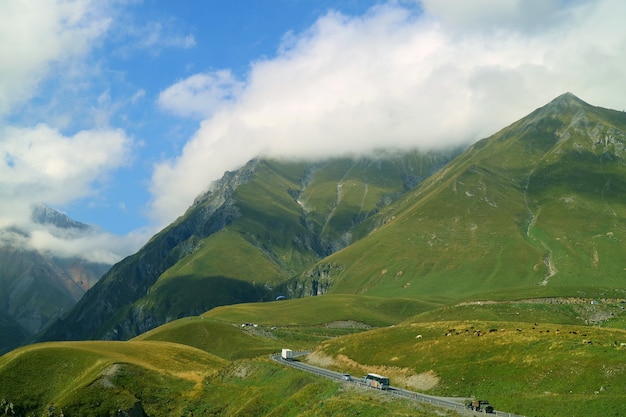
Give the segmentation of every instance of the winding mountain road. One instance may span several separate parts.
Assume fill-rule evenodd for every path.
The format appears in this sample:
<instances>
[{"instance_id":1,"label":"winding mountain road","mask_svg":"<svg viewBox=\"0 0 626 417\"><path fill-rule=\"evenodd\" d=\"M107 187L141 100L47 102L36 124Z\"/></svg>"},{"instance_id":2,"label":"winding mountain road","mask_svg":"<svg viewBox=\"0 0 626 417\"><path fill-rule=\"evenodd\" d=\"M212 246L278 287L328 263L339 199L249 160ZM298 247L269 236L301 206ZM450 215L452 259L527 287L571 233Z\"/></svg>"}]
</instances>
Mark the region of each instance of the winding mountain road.
<instances>
[{"instance_id":1,"label":"winding mountain road","mask_svg":"<svg viewBox=\"0 0 626 417\"><path fill-rule=\"evenodd\" d=\"M387 394L410 399L417 401L455 410L462 414L469 415L482 415L483 413L470 410L465 407L465 401L470 399L461 398L455 399L433 396L390 386L390 389L382 392ZM271 359L281 364L295 368L324 377L365 387L367 387L360 378L352 378L348 380L344 379L344 374L304 363L297 360L286 360L282 358L280 354L270 355ZM525 417L520 415L495 410L489 415L505 417ZM294 357L306 355L309 351L304 352L294 352Z\"/></svg>"}]
</instances>

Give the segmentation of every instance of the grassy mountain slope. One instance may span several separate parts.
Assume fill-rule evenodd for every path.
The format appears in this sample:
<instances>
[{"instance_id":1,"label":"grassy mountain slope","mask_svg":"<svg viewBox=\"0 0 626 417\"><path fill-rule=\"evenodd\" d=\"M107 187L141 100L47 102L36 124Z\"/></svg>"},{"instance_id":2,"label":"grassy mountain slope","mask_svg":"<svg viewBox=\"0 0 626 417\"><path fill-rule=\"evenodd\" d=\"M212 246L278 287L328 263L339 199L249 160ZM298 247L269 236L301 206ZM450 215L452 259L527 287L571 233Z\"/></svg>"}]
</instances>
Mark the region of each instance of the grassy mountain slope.
<instances>
[{"instance_id":1,"label":"grassy mountain slope","mask_svg":"<svg viewBox=\"0 0 626 417\"><path fill-rule=\"evenodd\" d=\"M417 183L448 161L453 152L427 153L412 151L381 153L375 157L334 159L317 162L254 160L236 172L229 172L205 195L198 197L187 213L154 237L137 253L119 263L84 297L70 314L46 331L40 340L56 340L90 338L125 339L133 337L170 320L189 315L196 315L217 306L245 302L271 300L282 294L308 295L324 293L325 289L308 285L293 290L283 286L288 280L324 257L365 235L376 226L372 221L376 213L407 192Z\"/></svg>"},{"instance_id":2,"label":"grassy mountain slope","mask_svg":"<svg viewBox=\"0 0 626 417\"><path fill-rule=\"evenodd\" d=\"M431 407L381 396L376 390L360 390L271 362L265 355L285 347L314 349L304 360L356 376L375 371L391 377L392 385L435 395L488 399L497 409L528 416L576 415L595 416L620 415L624 399L624 362L626 330L585 324L585 320L602 315L605 324L625 319L624 303L604 301L597 305L574 299L556 299L543 303L534 302L470 303L452 307L435 308L408 300L386 300L362 296L328 295L287 301L226 306L212 310L201 317L187 318L169 323L129 342L53 342L22 347L0 358L0 399L8 399L19 412L41 414L54 405L53 415L107 416L120 410L131 415L167 416L171 415L272 416L358 415L435 416L443 413ZM339 321L363 319L383 327L350 329L319 326ZM260 325L241 327L240 322ZM400 320L389 326L389 320Z\"/></svg>"},{"instance_id":3,"label":"grassy mountain slope","mask_svg":"<svg viewBox=\"0 0 626 417\"><path fill-rule=\"evenodd\" d=\"M437 416L436 412L406 401L382 402L379 393L342 387L337 383L274 363L265 358L233 362L216 361L210 354L181 345L152 342L67 342L23 347L13 355L0 358L0 392L18 415L75 416L95 417L116 415L161 417L170 416L308 416L331 415L340 417L354 415L355 411L362 415L415 416ZM152 357L154 361L136 360L135 356ZM7 383L7 375L15 376L15 384ZM42 369L52 371L42 379Z\"/></svg>"},{"instance_id":4,"label":"grassy mountain slope","mask_svg":"<svg viewBox=\"0 0 626 417\"><path fill-rule=\"evenodd\" d=\"M414 300L392 300L358 296L329 296L266 303L242 304L216 308L201 317L185 318L164 325L128 342L50 342L20 348L0 358L0 398L13 403L19 412L41 414L54 405L53 415L107 416L118 410L133 415L166 416L173 415L280 416L352 415L357 411L366 415L383 413L394 416L433 416L438 414L428 408L403 401L388 403L369 391L340 388L340 384L319 378L269 361L266 355L286 345L311 349L321 341L338 336L367 330L371 326L392 324L436 306ZM364 320L353 327L332 326L338 322L356 320ZM258 327L240 325L246 323L259 323Z\"/></svg>"},{"instance_id":5,"label":"grassy mountain slope","mask_svg":"<svg viewBox=\"0 0 626 417\"><path fill-rule=\"evenodd\" d=\"M490 137L479 142L382 213L385 225L374 233L324 260L324 264L335 265L331 291L394 297L432 296L436 299L458 300L468 298L497 299L560 295L585 296L622 295L626 281L626 266L621 255L626 251L626 202L620 196L626 195L626 113L594 107L568 93Z\"/></svg>"},{"instance_id":6,"label":"grassy mountain slope","mask_svg":"<svg viewBox=\"0 0 626 417\"><path fill-rule=\"evenodd\" d=\"M3 376L0 388L4 399L14 403L23 414L35 412L40 413L52 406L69 416L74 415L95 416L106 415L115 410L130 410L141 407L148 415L160 415L177 414L181 405L186 404L184 399L174 404L170 401L160 401L163 397L175 391L191 400L202 391L202 380L216 372L226 362L208 353L184 345L159 342L55 342L32 345L18 349L0 358L0 372Z\"/></svg>"},{"instance_id":7,"label":"grassy mountain slope","mask_svg":"<svg viewBox=\"0 0 626 417\"><path fill-rule=\"evenodd\" d=\"M198 199L185 216L150 241L142 251L118 265L65 321L70 330L107 317L89 329L94 334L110 328L127 335L158 324L157 317L175 317L219 300L243 300L248 292L269 299L278 294L325 294L321 297L216 307L199 316L175 320L127 342L51 343L20 348L0 358L0 396L39 414L53 404L78 414L107 415L113 410L145 410L148 415L378 415L442 415L439 411L394 401L271 363L264 354L286 347L315 350L305 360L357 376L371 371L387 374L393 385L443 396L472 396L490 400L497 409L529 416L577 415L594 416L621 415L624 401L626 318L623 275L624 223L626 116L622 113L590 106L567 93L489 138L481 141L413 190L401 172L412 172L404 162L393 162L395 180L385 184L383 164L351 160L312 164L257 160L236 173L229 173L214 191ZM518 301L525 298L554 296L550 299ZM302 267L308 271L289 280Z\"/></svg>"},{"instance_id":8,"label":"grassy mountain slope","mask_svg":"<svg viewBox=\"0 0 626 417\"><path fill-rule=\"evenodd\" d=\"M621 345L626 339L626 329L609 329L587 326L572 310L572 305L504 303L500 304L463 306L428 312L410 319L398 325L325 341L307 358L309 362L320 363L339 371L360 375L366 372L377 372L390 377L392 384L441 396L475 397L489 400L497 409L528 416L578 415L593 416L620 415L625 398L623 381L626 371L623 360L626 349Z\"/></svg>"},{"instance_id":9,"label":"grassy mountain slope","mask_svg":"<svg viewBox=\"0 0 626 417\"><path fill-rule=\"evenodd\" d=\"M418 313L439 307L433 304L407 299L385 299L362 296L340 295L329 295L322 297L311 297L267 303L237 304L215 308L198 317L180 319L158 327L137 337L132 340L150 340L183 343L209 352L230 360L245 358L276 352L287 345L295 349L306 350L328 338L362 331L375 327L392 325Z\"/></svg>"}]
</instances>

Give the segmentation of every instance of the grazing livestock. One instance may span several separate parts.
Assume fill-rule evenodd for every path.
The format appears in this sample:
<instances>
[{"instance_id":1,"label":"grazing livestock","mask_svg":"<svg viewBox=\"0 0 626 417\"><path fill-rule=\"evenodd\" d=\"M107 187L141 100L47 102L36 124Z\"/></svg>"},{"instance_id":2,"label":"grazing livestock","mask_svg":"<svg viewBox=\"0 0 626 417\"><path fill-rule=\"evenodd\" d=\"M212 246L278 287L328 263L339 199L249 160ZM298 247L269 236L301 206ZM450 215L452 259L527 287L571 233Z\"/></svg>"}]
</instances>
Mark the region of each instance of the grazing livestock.
<instances>
[{"instance_id":1,"label":"grazing livestock","mask_svg":"<svg viewBox=\"0 0 626 417\"><path fill-rule=\"evenodd\" d=\"M422 339L422 335L421 334L417 334L419 335L416 335L415 339Z\"/></svg>"}]
</instances>

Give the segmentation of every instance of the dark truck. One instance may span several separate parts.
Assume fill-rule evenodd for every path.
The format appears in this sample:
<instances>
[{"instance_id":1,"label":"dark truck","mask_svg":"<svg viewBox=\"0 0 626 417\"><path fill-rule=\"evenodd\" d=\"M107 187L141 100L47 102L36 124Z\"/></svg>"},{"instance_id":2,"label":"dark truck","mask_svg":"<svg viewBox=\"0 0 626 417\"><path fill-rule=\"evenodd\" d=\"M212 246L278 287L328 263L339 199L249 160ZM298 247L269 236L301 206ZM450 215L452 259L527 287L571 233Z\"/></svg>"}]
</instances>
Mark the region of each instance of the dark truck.
<instances>
[{"instance_id":1,"label":"dark truck","mask_svg":"<svg viewBox=\"0 0 626 417\"><path fill-rule=\"evenodd\" d=\"M478 400L473 400L466 403L466 407L474 411L489 413L494 413L494 409L490 404L488 401Z\"/></svg>"}]
</instances>

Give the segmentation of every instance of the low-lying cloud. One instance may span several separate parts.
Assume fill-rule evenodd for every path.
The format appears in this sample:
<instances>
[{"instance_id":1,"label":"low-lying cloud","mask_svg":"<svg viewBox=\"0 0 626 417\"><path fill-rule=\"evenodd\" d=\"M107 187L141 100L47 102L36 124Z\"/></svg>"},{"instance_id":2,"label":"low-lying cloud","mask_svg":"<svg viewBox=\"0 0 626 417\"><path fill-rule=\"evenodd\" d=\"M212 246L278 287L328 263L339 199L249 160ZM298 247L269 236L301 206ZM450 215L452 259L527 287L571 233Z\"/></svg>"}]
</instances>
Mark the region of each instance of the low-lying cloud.
<instances>
[{"instance_id":1,"label":"low-lying cloud","mask_svg":"<svg viewBox=\"0 0 626 417\"><path fill-rule=\"evenodd\" d=\"M145 235L138 233L132 233L126 236L117 236L94 227L82 230L75 230L56 227L52 225L41 225L29 222L18 225L13 225L9 228L0 229L0 244L9 246L13 248L28 251L35 251L48 256L62 258L79 258L89 262L99 263L111 265L117 262L124 256L136 250L145 240Z\"/></svg>"},{"instance_id":2,"label":"low-lying cloud","mask_svg":"<svg viewBox=\"0 0 626 417\"><path fill-rule=\"evenodd\" d=\"M395 2L375 7L363 16L351 17L330 11L305 32L287 34L274 57L253 62L247 75L236 81L228 69L195 74L163 91L158 102L162 108L178 115L192 117L205 116L196 134L188 141L180 155L155 166L151 188L153 196L152 214L163 225L182 213L190 203L212 181L258 155L298 157L318 157L371 150L378 147L407 147L432 148L470 143L491 134L568 90L595 104L615 108L624 106L622 91L626 91L626 27L623 23L626 4L618 0L579 1L545 0L480 0L464 2L449 0L423 0L420 10Z\"/></svg>"},{"instance_id":3,"label":"low-lying cloud","mask_svg":"<svg viewBox=\"0 0 626 417\"><path fill-rule=\"evenodd\" d=\"M106 263L119 260L121 256L128 253L129 245L121 239L95 229L84 231L64 230L32 223L32 206L41 202L60 205L95 193L99 183L103 182L109 171L127 162L128 149L133 142L120 130L99 130L81 131L72 136L65 136L57 130L45 125L39 125L31 128L17 127L0 128L0 136L2 143L0 170L0 186L3 202L0 206L0 229L9 229L0 234L0 243L9 243L25 249L46 252L65 257L78 255L88 260ZM16 234L14 228L21 232Z\"/></svg>"}]
</instances>

